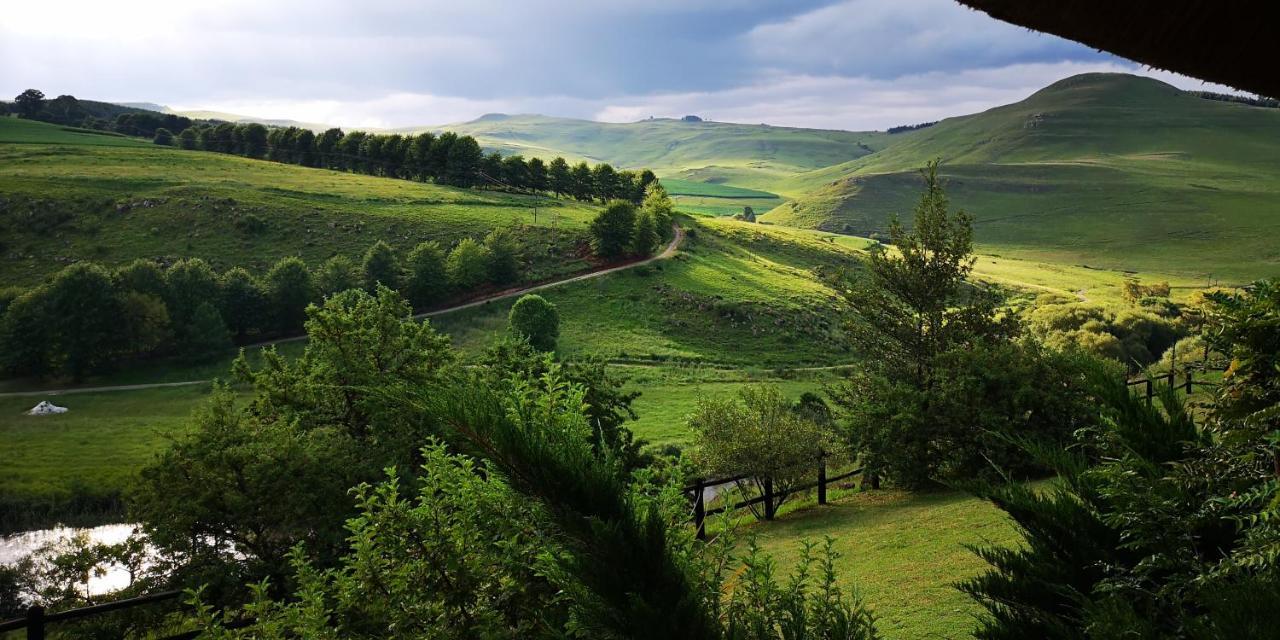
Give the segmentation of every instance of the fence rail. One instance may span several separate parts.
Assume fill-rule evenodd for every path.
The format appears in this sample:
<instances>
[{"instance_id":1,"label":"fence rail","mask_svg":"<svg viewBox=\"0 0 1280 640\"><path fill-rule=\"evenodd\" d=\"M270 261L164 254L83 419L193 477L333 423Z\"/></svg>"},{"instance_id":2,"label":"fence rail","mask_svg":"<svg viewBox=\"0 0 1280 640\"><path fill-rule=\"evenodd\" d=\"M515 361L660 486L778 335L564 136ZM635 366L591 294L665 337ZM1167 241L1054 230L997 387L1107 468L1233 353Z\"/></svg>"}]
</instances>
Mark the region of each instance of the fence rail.
<instances>
[{"instance_id":1,"label":"fence rail","mask_svg":"<svg viewBox=\"0 0 1280 640\"><path fill-rule=\"evenodd\" d=\"M46 613L44 607L37 605L29 607L24 617L0 622L0 634L25 628L27 640L45 640L48 625L90 617L121 610L158 603L177 600L183 596L184 592L179 590L172 590L52 613ZM159 640L194 640L203 634L203 630L193 630L159 638ZM243 628L253 623L253 619L241 619L226 623L222 626L229 629Z\"/></svg>"},{"instance_id":2,"label":"fence rail","mask_svg":"<svg viewBox=\"0 0 1280 640\"><path fill-rule=\"evenodd\" d=\"M1164 386L1173 391L1184 390L1187 396L1193 393L1193 385L1212 387L1218 384L1205 380L1193 381L1193 369L1186 369L1183 381L1179 384L1176 372L1172 370L1164 374L1126 380L1126 387L1143 387L1142 391L1148 404L1152 402L1156 394L1157 386Z\"/></svg>"},{"instance_id":3,"label":"fence rail","mask_svg":"<svg viewBox=\"0 0 1280 640\"><path fill-rule=\"evenodd\" d=\"M692 494L693 506L692 520L696 530L696 537L700 540L706 540L706 519L710 516L760 504L764 504L766 521L774 519L779 501L787 496L817 488L818 505L827 505L827 488L829 484L850 478L861 473L862 469L858 468L830 477L827 474L826 456L821 456L816 465L816 481L807 483L781 491L774 491L772 479L768 477L763 478L761 495L734 503L708 509L706 503L706 489L739 482L752 476L742 475L717 479L697 479L691 484L684 487L684 491Z\"/></svg>"}]
</instances>

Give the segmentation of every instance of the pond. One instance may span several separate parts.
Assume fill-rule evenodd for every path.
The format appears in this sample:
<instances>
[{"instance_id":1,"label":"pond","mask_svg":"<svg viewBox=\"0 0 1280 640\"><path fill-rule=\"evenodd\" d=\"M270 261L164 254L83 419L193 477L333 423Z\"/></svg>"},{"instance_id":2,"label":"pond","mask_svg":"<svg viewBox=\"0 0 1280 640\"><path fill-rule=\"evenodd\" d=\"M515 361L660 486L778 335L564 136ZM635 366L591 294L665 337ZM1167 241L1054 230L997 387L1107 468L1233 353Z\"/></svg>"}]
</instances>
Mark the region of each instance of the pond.
<instances>
[{"instance_id":1,"label":"pond","mask_svg":"<svg viewBox=\"0 0 1280 640\"><path fill-rule=\"evenodd\" d=\"M60 527L22 532L0 537L0 565L12 564L17 562L23 557L36 551L47 544L82 533L86 534L92 543L115 544L125 541L135 529L135 524L123 523L84 528ZM128 586L129 582L129 573L125 568L117 566L107 566L105 575L91 577L88 583L88 590L91 595L100 595Z\"/></svg>"}]
</instances>

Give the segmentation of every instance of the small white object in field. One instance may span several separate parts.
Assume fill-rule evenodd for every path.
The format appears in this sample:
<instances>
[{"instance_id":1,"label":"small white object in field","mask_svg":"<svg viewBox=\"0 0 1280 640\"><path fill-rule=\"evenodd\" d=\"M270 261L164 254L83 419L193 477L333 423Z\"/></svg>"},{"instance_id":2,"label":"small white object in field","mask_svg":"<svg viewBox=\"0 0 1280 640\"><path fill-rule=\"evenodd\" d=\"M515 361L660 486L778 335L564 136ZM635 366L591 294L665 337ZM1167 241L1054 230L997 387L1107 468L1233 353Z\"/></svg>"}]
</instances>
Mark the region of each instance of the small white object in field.
<instances>
[{"instance_id":1,"label":"small white object in field","mask_svg":"<svg viewBox=\"0 0 1280 640\"><path fill-rule=\"evenodd\" d=\"M42 401L26 413L34 416L67 413L68 409L67 408L51 404L47 401Z\"/></svg>"}]
</instances>

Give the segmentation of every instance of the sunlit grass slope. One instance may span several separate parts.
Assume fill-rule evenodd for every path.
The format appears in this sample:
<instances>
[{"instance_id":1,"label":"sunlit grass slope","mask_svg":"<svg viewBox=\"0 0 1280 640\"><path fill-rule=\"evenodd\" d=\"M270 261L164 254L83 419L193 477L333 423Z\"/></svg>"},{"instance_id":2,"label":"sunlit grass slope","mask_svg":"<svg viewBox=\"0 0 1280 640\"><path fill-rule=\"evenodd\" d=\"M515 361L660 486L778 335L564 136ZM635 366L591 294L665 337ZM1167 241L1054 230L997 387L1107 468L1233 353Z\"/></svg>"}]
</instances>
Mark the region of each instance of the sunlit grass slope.
<instances>
[{"instance_id":1,"label":"sunlit grass slope","mask_svg":"<svg viewBox=\"0 0 1280 640\"><path fill-rule=\"evenodd\" d=\"M404 251L425 238L448 244L465 235L475 235L503 225L537 225L522 237L530 244L528 254L537 259L530 273L540 277L582 269L586 265L579 250L595 208L567 201L501 194L309 168L211 153L160 147L128 138L82 133L47 124L0 117L0 283L31 284L74 260L90 260L114 265L140 258L202 257L220 268L238 265L261 271L281 257L297 254L313 264L337 253L358 256L372 243L381 239Z\"/></svg>"},{"instance_id":2,"label":"sunlit grass slope","mask_svg":"<svg viewBox=\"0 0 1280 640\"><path fill-rule=\"evenodd\" d=\"M864 235L885 230L892 213L908 218L922 183L915 172L927 161L938 157L952 203L976 215L975 233L981 249L1004 255L1123 270L1172 272L1190 277L1214 276L1242 280L1280 272L1280 139L1280 110L1205 100L1155 80L1119 74L1087 74L1057 82L1021 102L969 116L949 119L933 127L902 135L887 149L860 159L796 176L782 188L810 194L770 212L767 221Z\"/></svg>"},{"instance_id":3,"label":"sunlit grass slope","mask_svg":"<svg viewBox=\"0 0 1280 640\"><path fill-rule=\"evenodd\" d=\"M857 266L856 250L814 237L798 235L785 230L722 219L684 219L690 233L677 257L649 266L541 292L560 309L561 322L560 352L571 357L594 353L622 360L703 362L764 367L837 364L849 359L834 317L836 294L817 277L818 270ZM474 353L505 328L510 300L433 319L433 324L452 335L457 345Z\"/></svg>"}]
</instances>

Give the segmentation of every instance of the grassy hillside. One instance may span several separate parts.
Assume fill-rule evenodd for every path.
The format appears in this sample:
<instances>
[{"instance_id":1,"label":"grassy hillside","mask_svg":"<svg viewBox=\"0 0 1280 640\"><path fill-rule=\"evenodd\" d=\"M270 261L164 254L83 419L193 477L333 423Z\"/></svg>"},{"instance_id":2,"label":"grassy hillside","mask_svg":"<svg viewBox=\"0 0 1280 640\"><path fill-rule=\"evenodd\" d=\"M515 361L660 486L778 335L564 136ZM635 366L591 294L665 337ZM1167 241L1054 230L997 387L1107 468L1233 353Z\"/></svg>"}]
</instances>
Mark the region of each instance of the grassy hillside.
<instances>
[{"instance_id":1,"label":"grassy hillside","mask_svg":"<svg viewBox=\"0 0 1280 640\"><path fill-rule=\"evenodd\" d=\"M582 244L586 224L595 213L594 207L555 199L507 195L293 166L214 153L177 150L115 135L91 133L35 122L0 117L0 281L6 285L34 283L71 262L87 259L115 266L139 258L203 257L220 269L236 265L262 270L281 257L297 254L313 264L337 253L358 256L374 241L385 240L403 251L428 238L445 244L504 225L527 225L531 230L521 235L533 260L530 275L541 278L586 267ZM535 204L540 209L536 222L532 215Z\"/></svg>"},{"instance_id":2,"label":"grassy hillside","mask_svg":"<svg viewBox=\"0 0 1280 640\"><path fill-rule=\"evenodd\" d=\"M839 364L848 360L834 315L835 292L818 280L817 270L856 265L857 252L851 248L769 227L720 219L684 219L690 233L677 257L649 266L540 292L558 307L561 318L560 353L572 357L596 353L616 360L654 362L675 361L761 367ZM452 335L456 345L476 353L504 328L511 301L507 300L433 319L433 324Z\"/></svg>"},{"instance_id":3,"label":"grassy hillside","mask_svg":"<svg viewBox=\"0 0 1280 640\"><path fill-rule=\"evenodd\" d=\"M654 119L621 124L532 115L491 114L474 121L441 128L475 136L484 146L502 151L546 158L557 155L596 162L605 161L622 167L651 168L661 176L777 191L770 186L798 172L820 168L858 158L885 147L891 136L882 132L853 132L711 122L686 122L670 119Z\"/></svg>"},{"instance_id":4,"label":"grassy hillside","mask_svg":"<svg viewBox=\"0 0 1280 640\"><path fill-rule=\"evenodd\" d=\"M929 159L940 158L952 203L975 214L977 239L984 250L1013 256L1125 270L1167 271L1191 277L1216 276L1241 280L1280 272L1280 246L1273 241L1280 229L1280 111L1201 99L1155 80L1119 74L1087 74L1057 82L1021 102L970 116L948 119L932 127L899 136L887 149L860 159L796 176L781 188L810 194L769 213L767 221L864 235L884 231L892 213L908 216L921 186L916 171Z\"/></svg>"}]
</instances>

